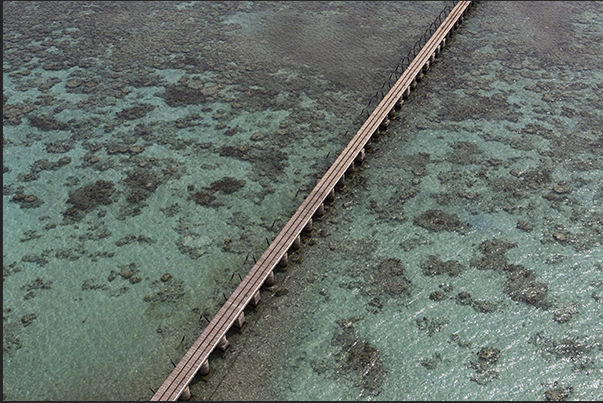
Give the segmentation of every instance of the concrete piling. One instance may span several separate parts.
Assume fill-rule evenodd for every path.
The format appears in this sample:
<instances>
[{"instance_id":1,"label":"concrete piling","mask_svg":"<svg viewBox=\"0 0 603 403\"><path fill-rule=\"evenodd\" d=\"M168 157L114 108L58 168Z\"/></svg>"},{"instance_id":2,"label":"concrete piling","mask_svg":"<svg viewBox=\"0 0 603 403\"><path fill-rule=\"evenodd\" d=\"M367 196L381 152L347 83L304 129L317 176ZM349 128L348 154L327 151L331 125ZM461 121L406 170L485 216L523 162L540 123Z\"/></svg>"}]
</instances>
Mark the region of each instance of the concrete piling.
<instances>
[{"instance_id":1,"label":"concrete piling","mask_svg":"<svg viewBox=\"0 0 603 403\"><path fill-rule=\"evenodd\" d=\"M312 232L313 228L313 226L312 219L309 219L304 227L302 231L308 233Z\"/></svg>"},{"instance_id":2,"label":"concrete piling","mask_svg":"<svg viewBox=\"0 0 603 403\"><path fill-rule=\"evenodd\" d=\"M295 250L299 250L301 247L301 238L299 234L298 234L294 240L292 244L292 249Z\"/></svg>"},{"instance_id":3,"label":"concrete piling","mask_svg":"<svg viewBox=\"0 0 603 403\"><path fill-rule=\"evenodd\" d=\"M323 216L325 211L324 208L324 202L320 204L314 214L314 217L321 217Z\"/></svg>"},{"instance_id":4,"label":"concrete piling","mask_svg":"<svg viewBox=\"0 0 603 403\"><path fill-rule=\"evenodd\" d=\"M352 162L349 166L345 173L346 175L351 176L355 173L356 169L354 162L352 160Z\"/></svg>"},{"instance_id":5,"label":"concrete piling","mask_svg":"<svg viewBox=\"0 0 603 403\"><path fill-rule=\"evenodd\" d=\"M260 305L261 301L261 297L260 292L261 291L257 290L251 299L249 303L250 306L254 308L256 308Z\"/></svg>"},{"instance_id":6,"label":"concrete piling","mask_svg":"<svg viewBox=\"0 0 603 403\"><path fill-rule=\"evenodd\" d=\"M199 374L202 376L207 376L210 372L210 370L209 361L206 359L201 366L199 370Z\"/></svg>"},{"instance_id":7,"label":"concrete piling","mask_svg":"<svg viewBox=\"0 0 603 403\"><path fill-rule=\"evenodd\" d=\"M216 348L225 353L231 343L227 340L226 336L223 336L219 342Z\"/></svg>"},{"instance_id":8,"label":"concrete piling","mask_svg":"<svg viewBox=\"0 0 603 403\"><path fill-rule=\"evenodd\" d=\"M192 400L191 399L191 393L188 384L182 393L179 398L179 400L186 401Z\"/></svg>"},{"instance_id":9,"label":"concrete piling","mask_svg":"<svg viewBox=\"0 0 603 403\"><path fill-rule=\"evenodd\" d=\"M279 261L278 266L282 268L284 268L288 266L288 254L289 253L285 252Z\"/></svg>"},{"instance_id":10,"label":"concrete piling","mask_svg":"<svg viewBox=\"0 0 603 403\"><path fill-rule=\"evenodd\" d=\"M326 197L326 201L330 203L334 202L335 198L335 193L334 189L331 189L327 195Z\"/></svg>"},{"instance_id":11,"label":"concrete piling","mask_svg":"<svg viewBox=\"0 0 603 403\"><path fill-rule=\"evenodd\" d=\"M355 161L360 163L364 161L365 157L365 149L363 148L358 154L355 159Z\"/></svg>"},{"instance_id":12,"label":"concrete piling","mask_svg":"<svg viewBox=\"0 0 603 403\"><path fill-rule=\"evenodd\" d=\"M274 285L275 281L275 279L273 271L271 271L268 275L265 281L264 280L264 285L268 287Z\"/></svg>"},{"instance_id":13,"label":"concrete piling","mask_svg":"<svg viewBox=\"0 0 603 403\"><path fill-rule=\"evenodd\" d=\"M246 324L246 320L243 312L241 312L241 313L234 322L233 325L234 326L239 329L242 329L245 324Z\"/></svg>"}]
</instances>

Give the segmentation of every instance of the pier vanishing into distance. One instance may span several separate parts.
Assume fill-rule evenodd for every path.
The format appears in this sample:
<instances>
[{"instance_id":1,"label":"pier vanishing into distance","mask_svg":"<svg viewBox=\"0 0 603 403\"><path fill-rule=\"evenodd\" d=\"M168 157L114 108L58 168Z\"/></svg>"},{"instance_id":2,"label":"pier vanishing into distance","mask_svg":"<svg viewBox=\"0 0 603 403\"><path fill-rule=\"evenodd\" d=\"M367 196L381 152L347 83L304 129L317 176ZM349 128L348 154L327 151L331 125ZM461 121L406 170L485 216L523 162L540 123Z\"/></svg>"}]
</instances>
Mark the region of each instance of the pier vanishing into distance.
<instances>
[{"instance_id":1,"label":"pier vanishing into distance","mask_svg":"<svg viewBox=\"0 0 603 403\"><path fill-rule=\"evenodd\" d=\"M296 250L301 247L301 232L312 230L312 221L314 217L321 217L325 211L325 203L332 203L335 199L335 191L344 186L346 176L353 175L357 164L361 164L365 157L365 147L370 144L371 138L386 129L389 124L389 120L422 78L447 42L451 34L459 25L473 2L460 0L454 7L370 115L346 147L272 242L251 269L156 392L150 400L187 400L191 399L189 384L198 372L202 377L210 373L208 356L216 349L226 351L229 345L226 334L233 326L240 329L245 325L244 311L246 307L257 307L260 302L260 288L265 285L270 286L275 283L274 270L278 267L286 267L288 263L288 254L290 249Z\"/></svg>"}]
</instances>

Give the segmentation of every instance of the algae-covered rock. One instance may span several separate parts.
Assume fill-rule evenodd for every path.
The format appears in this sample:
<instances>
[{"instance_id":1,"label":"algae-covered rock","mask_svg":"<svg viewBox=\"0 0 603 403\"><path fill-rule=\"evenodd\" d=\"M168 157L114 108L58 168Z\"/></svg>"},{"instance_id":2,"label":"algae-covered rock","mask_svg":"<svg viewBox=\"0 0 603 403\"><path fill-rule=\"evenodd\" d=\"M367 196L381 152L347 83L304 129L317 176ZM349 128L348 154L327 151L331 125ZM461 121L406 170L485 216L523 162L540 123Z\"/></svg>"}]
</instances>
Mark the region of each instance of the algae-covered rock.
<instances>
[{"instance_id":1,"label":"algae-covered rock","mask_svg":"<svg viewBox=\"0 0 603 403\"><path fill-rule=\"evenodd\" d=\"M445 231L457 231L462 228L462 224L459 218L456 214L450 214L438 209L430 209L414 219L414 224L422 227L434 232Z\"/></svg>"}]
</instances>

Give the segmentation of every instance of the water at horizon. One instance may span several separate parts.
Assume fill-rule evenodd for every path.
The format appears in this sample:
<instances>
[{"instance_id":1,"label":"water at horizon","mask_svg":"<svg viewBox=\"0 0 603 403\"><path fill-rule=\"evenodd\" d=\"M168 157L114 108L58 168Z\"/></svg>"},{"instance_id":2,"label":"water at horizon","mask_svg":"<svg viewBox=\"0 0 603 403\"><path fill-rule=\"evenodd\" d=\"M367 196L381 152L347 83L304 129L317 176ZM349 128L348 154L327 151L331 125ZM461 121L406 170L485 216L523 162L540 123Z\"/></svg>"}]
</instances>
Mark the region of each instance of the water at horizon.
<instances>
[{"instance_id":1,"label":"water at horizon","mask_svg":"<svg viewBox=\"0 0 603 403\"><path fill-rule=\"evenodd\" d=\"M201 313L211 317L250 267L249 260L260 255L348 141L344 135L368 98L448 2L194 2L124 3L9 2L4 7L3 397L7 400L147 400L205 326ZM243 334L232 333L229 354L211 356L212 377L192 384L193 399L308 400L544 399L546 391L574 399L601 400L601 314L603 202L601 144L601 5L597 3L502 3L479 3L378 143L374 143L362 168L331 207L286 271L277 273L277 288L262 291L263 307L247 314L249 325ZM278 287L289 289L283 297L273 295Z\"/></svg>"}]
</instances>

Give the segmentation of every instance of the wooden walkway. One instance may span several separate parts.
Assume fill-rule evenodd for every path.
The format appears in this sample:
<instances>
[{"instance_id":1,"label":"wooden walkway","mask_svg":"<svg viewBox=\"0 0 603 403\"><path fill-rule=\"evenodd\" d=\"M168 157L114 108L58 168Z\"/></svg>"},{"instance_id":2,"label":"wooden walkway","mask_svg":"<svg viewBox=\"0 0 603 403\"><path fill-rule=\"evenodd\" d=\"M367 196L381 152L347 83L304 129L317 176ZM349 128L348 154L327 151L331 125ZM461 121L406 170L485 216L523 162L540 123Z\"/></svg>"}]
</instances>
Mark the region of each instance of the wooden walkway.
<instances>
[{"instance_id":1,"label":"wooden walkway","mask_svg":"<svg viewBox=\"0 0 603 403\"><path fill-rule=\"evenodd\" d=\"M342 179L349 168L353 168L354 162L360 155L364 156L364 147L378 130L380 125L388 119L388 114L402 97L408 96L412 85L429 67L453 30L458 26L472 1L460 1L454 8L368 118L353 138L284 227L242 281L150 400L177 400L185 390L204 363L207 369L207 359L218 345L225 340L226 333L241 316L244 310L276 267L292 246L306 225L323 205L328 195L332 197L336 185Z\"/></svg>"}]
</instances>

